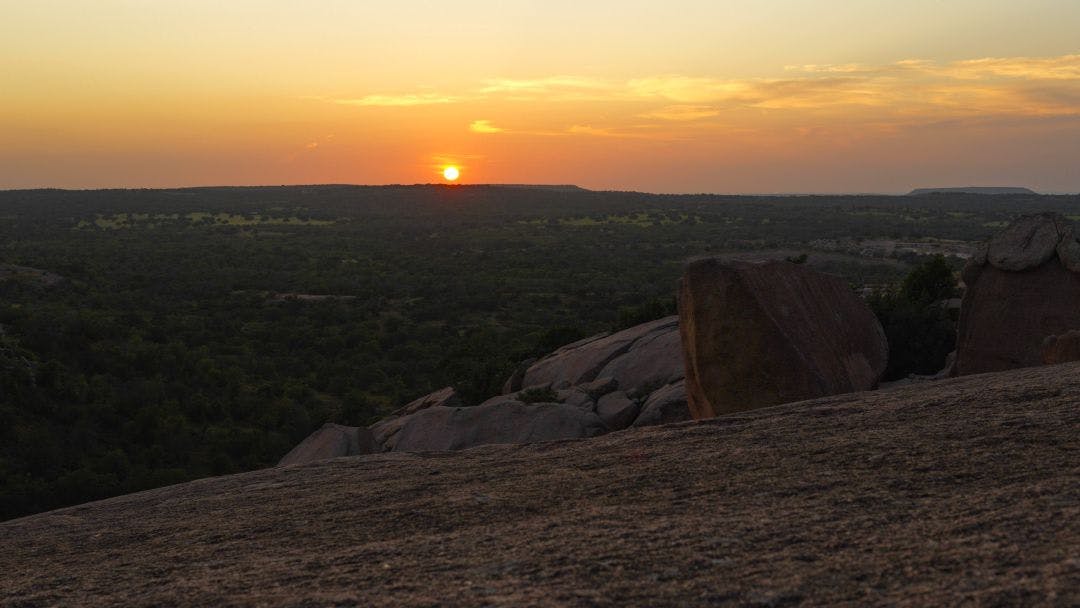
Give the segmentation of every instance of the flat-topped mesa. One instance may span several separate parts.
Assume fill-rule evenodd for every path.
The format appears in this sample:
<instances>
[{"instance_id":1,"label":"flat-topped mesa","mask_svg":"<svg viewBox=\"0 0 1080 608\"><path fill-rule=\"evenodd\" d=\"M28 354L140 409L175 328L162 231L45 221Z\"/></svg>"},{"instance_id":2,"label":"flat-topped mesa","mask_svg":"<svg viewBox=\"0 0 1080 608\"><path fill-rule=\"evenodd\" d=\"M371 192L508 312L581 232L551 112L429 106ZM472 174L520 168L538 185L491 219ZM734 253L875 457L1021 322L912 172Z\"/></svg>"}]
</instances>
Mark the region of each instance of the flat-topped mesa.
<instances>
[{"instance_id":1,"label":"flat-topped mesa","mask_svg":"<svg viewBox=\"0 0 1080 608\"><path fill-rule=\"evenodd\" d=\"M1037 193L1026 187L998 187L976 186L968 186L964 187L926 188L917 188L909 192L908 196L917 196L941 194L964 194L987 195L1037 195Z\"/></svg>"},{"instance_id":2,"label":"flat-topped mesa","mask_svg":"<svg viewBox=\"0 0 1080 608\"><path fill-rule=\"evenodd\" d=\"M888 347L884 332L871 310L842 279L787 262L724 262L718 259L703 259L688 264L679 286L679 319L686 373L686 390L691 413L698 419L811 398L874 389L886 367Z\"/></svg>"},{"instance_id":3,"label":"flat-topped mesa","mask_svg":"<svg viewBox=\"0 0 1080 608\"><path fill-rule=\"evenodd\" d=\"M990 240L965 266L962 277L966 287L959 320L955 374L964 375L1039 365L1043 363L1043 344L1048 336L1063 334L1080 327L1080 246L1073 227L1063 216L1052 213L1021 216Z\"/></svg>"}]
</instances>

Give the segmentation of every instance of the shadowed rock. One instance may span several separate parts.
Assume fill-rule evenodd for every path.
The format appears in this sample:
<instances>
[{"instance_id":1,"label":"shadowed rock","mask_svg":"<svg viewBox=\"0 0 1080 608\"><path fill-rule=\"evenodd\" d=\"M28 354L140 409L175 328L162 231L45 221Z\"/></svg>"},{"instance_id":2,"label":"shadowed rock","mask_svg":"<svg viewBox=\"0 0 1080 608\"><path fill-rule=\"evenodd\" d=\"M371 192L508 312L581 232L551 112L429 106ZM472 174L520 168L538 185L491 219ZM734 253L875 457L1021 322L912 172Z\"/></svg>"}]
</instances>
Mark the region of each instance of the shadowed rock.
<instances>
[{"instance_id":1,"label":"shadowed rock","mask_svg":"<svg viewBox=\"0 0 1080 608\"><path fill-rule=\"evenodd\" d=\"M432 407L409 417L398 434L394 451L403 452L422 452L458 450L486 444L525 443L592 437L604 433L604 426L596 415L570 405L547 403L527 405L513 400L487 405L457 408L443 407Z\"/></svg>"},{"instance_id":2,"label":"shadowed rock","mask_svg":"<svg viewBox=\"0 0 1080 608\"><path fill-rule=\"evenodd\" d=\"M624 429L632 424L640 411L640 405L621 391L616 391L601 397L596 404L596 413L607 429L614 431Z\"/></svg>"},{"instance_id":3,"label":"shadowed rock","mask_svg":"<svg viewBox=\"0 0 1080 608\"><path fill-rule=\"evenodd\" d=\"M680 380L653 392L644 403L640 413L633 423L635 427L667 424L692 420L687 401L685 385L685 380Z\"/></svg>"},{"instance_id":4,"label":"shadowed rock","mask_svg":"<svg viewBox=\"0 0 1080 608\"><path fill-rule=\"evenodd\" d=\"M703 259L688 264L679 286L679 315L686 372L686 386L689 408L695 418L707 418L722 414L816 397L875 388L886 366L888 348L884 332L872 312L839 277L823 274L800 265L783 262L723 262L718 259Z\"/></svg>"},{"instance_id":5,"label":"shadowed rock","mask_svg":"<svg viewBox=\"0 0 1080 608\"><path fill-rule=\"evenodd\" d=\"M374 453L381 450L370 430L366 428L351 427L327 423L306 438L279 461L277 466L303 464L333 458Z\"/></svg>"},{"instance_id":6,"label":"shadowed rock","mask_svg":"<svg viewBox=\"0 0 1080 608\"><path fill-rule=\"evenodd\" d=\"M986 259L976 255L966 265L962 275L966 286L958 327L956 375L964 375L1039 365L1043 363L1043 342L1049 336L1058 335L1080 327L1080 273L1069 269L1078 267L1080 246L1075 239L1073 229L1062 216L1048 213L1021 217L988 242Z\"/></svg>"},{"instance_id":7,"label":"shadowed rock","mask_svg":"<svg viewBox=\"0 0 1080 608\"><path fill-rule=\"evenodd\" d=\"M1049 336L1043 342L1041 353L1043 364L1057 364L1075 361L1080 361L1080 330L1072 330L1061 335Z\"/></svg>"}]
</instances>

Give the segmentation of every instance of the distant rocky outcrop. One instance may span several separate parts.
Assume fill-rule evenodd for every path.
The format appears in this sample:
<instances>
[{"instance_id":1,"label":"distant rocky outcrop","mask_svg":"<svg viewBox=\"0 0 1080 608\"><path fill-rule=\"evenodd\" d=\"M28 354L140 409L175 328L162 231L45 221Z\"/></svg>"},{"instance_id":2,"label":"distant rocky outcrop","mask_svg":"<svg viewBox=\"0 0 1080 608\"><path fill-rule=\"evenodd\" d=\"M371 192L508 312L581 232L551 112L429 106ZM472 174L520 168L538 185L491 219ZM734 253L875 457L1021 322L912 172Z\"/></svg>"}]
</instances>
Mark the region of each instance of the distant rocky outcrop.
<instances>
[{"instance_id":1,"label":"distant rocky outcrop","mask_svg":"<svg viewBox=\"0 0 1080 608\"><path fill-rule=\"evenodd\" d=\"M433 407L454 407L460 405L460 399L453 387L445 387L412 401L370 427L373 434L378 444L387 450L393 450L397 440L397 434L409 417L423 410Z\"/></svg>"},{"instance_id":2,"label":"distant rocky outcrop","mask_svg":"<svg viewBox=\"0 0 1080 608\"><path fill-rule=\"evenodd\" d=\"M409 452L450 451L491 444L523 443L592 437L606 432L606 428L595 414L570 405L551 403L525 404L514 400L472 407L451 407L435 406L408 417L397 434L394 451Z\"/></svg>"},{"instance_id":3,"label":"distant rocky outcrop","mask_svg":"<svg viewBox=\"0 0 1080 608\"><path fill-rule=\"evenodd\" d=\"M691 413L698 419L805 399L875 388L887 364L888 347L884 331L868 306L840 278L786 262L724 262L718 259L704 259L689 263L680 282L678 295L679 319L686 372L686 390Z\"/></svg>"},{"instance_id":4,"label":"distant rocky outcrop","mask_svg":"<svg viewBox=\"0 0 1080 608\"><path fill-rule=\"evenodd\" d=\"M545 357L524 362L504 384L505 394L495 396L474 407L464 407L452 386L418 398L369 427L379 451L432 451L453 450L493 443L520 443L589 437L634 426L646 426L691 420L687 405L677 317L672 316L609 334L601 334L562 347ZM304 443L323 432L321 428Z\"/></svg>"},{"instance_id":5,"label":"distant rocky outcrop","mask_svg":"<svg viewBox=\"0 0 1080 608\"><path fill-rule=\"evenodd\" d=\"M918 188L911 191L908 195L911 196L941 194L969 194L992 195L1037 195L1037 193L1025 187L986 187L970 186L968 187L926 188Z\"/></svg>"},{"instance_id":6,"label":"distant rocky outcrop","mask_svg":"<svg viewBox=\"0 0 1080 608\"><path fill-rule=\"evenodd\" d=\"M403 407L400 414L370 427L386 451L422 451L459 449L489 443L518 443L586 437L627 428L689 420L690 416L686 402L677 317L671 316L610 334L600 334L562 347L541 359L524 362L504 384L506 394L495 396L472 408L430 407L418 412ZM548 401L534 403L536 394Z\"/></svg>"},{"instance_id":7,"label":"distant rocky outcrop","mask_svg":"<svg viewBox=\"0 0 1080 608\"><path fill-rule=\"evenodd\" d=\"M679 354L678 317L670 316L608 335L604 334L585 339L562 347L532 364L524 372L521 383L523 387L546 385L558 390L584 384L599 378L612 378L622 390L632 390L641 386L658 383L665 384L683 377L682 363Z\"/></svg>"},{"instance_id":8,"label":"distant rocky outcrop","mask_svg":"<svg viewBox=\"0 0 1080 608\"><path fill-rule=\"evenodd\" d=\"M970 259L962 274L966 288L959 321L955 374L961 375L1004 370L1043 364L1045 339L1080 327L1080 247L1073 228L1065 218L1057 214L1044 213L1020 217L992 239Z\"/></svg>"},{"instance_id":9,"label":"distant rocky outcrop","mask_svg":"<svg viewBox=\"0 0 1080 608\"><path fill-rule=\"evenodd\" d=\"M327 423L306 438L279 461L278 466L301 464L338 457L368 454L381 451L381 447L376 441L371 431L366 428L351 427Z\"/></svg>"}]
</instances>

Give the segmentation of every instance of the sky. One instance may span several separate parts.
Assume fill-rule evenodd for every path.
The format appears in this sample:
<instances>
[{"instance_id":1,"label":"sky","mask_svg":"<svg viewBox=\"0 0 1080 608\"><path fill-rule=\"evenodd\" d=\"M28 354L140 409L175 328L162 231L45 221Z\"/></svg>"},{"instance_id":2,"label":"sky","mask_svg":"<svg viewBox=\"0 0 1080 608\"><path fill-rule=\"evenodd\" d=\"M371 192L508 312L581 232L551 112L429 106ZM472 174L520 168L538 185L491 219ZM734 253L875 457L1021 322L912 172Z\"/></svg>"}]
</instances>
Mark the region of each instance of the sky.
<instances>
[{"instance_id":1,"label":"sky","mask_svg":"<svg viewBox=\"0 0 1080 608\"><path fill-rule=\"evenodd\" d=\"M984 185L1025 186L1044 192L1080 192L1080 0L542 0L394 0L0 0L0 189L39 187L73 188L325 183L439 183L444 166L459 166L462 183L573 183L587 188L692 193L905 192L916 187Z\"/></svg>"}]
</instances>

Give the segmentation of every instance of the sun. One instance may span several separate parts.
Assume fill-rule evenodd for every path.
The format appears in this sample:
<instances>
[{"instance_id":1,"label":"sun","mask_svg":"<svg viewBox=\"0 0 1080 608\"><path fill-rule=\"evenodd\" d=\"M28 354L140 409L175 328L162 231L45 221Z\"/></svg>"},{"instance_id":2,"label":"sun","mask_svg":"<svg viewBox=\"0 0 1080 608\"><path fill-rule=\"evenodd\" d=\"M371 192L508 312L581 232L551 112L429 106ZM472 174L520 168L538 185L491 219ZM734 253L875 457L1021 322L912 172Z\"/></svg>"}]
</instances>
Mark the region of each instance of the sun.
<instances>
[{"instance_id":1,"label":"sun","mask_svg":"<svg viewBox=\"0 0 1080 608\"><path fill-rule=\"evenodd\" d=\"M443 169L442 176L448 181L452 182L457 180L460 176L460 171L458 167L454 166L448 166Z\"/></svg>"}]
</instances>

